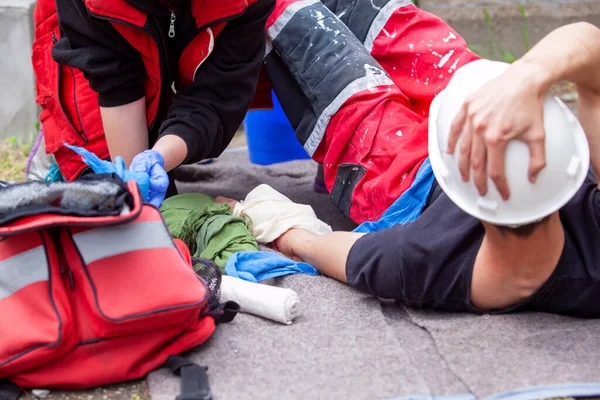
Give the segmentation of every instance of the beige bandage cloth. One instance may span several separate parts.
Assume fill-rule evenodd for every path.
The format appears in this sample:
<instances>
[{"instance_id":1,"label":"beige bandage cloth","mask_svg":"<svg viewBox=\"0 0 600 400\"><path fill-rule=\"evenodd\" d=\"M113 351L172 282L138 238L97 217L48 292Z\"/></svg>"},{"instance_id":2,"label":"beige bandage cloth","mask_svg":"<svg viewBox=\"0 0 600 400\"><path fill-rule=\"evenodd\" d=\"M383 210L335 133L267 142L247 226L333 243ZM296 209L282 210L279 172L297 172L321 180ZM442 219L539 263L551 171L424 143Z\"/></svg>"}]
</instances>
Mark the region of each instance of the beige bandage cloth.
<instances>
[{"instance_id":1,"label":"beige bandage cloth","mask_svg":"<svg viewBox=\"0 0 600 400\"><path fill-rule=\"evenodd\" d=\"M247 195L245 200L236 204L232 213L239 217L247 216L251 219L250 230L259 243L270 243L277 239L288 230L294 228L306 230L318 235L332 233L331 227L317 218L312 207L307 205L297 204L268 185L260 184Z\"/></svg>"}]
</instances>

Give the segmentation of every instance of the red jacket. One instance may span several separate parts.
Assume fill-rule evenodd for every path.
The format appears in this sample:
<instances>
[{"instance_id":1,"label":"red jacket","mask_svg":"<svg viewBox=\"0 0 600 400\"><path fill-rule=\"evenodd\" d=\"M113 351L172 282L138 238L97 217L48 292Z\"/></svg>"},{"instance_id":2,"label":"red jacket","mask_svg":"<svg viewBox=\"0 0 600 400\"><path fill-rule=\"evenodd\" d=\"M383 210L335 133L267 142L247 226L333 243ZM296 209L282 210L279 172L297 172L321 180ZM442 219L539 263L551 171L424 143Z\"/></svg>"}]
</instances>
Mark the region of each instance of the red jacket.
<instances>
[{"instance_id":1,"label":"red jacket","mask_svg":"<svg viewBox=\"0 0 600 400\"><path fill-rule=\"evenodd\" d=\"M163 134L176 134L187 143L188 156L185 162L195 162L208 157L216 157L225 149L241 123L254 96L265 49L264 24L274 5L274 0L169 0L38 0L34 14L35 32L32 60L36 77L37 101L42 107L40 118L44 131L47 152L54 155L64 177L69 181L75 179L86 167L75 154L63 146L64 142L84 147L105 159L109 158L99 107L111 107L126 104L145 97L150 146Z\"/></svg>"}]
</instances>

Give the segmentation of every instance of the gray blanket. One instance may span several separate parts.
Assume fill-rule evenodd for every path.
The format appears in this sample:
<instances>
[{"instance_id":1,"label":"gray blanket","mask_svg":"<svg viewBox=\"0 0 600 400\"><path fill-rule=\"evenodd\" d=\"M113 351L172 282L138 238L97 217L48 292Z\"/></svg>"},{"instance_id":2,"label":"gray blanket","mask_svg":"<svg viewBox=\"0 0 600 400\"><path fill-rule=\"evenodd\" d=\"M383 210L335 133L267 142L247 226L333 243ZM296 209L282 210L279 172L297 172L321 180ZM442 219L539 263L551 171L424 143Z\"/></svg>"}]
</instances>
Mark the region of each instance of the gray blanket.
<instances>
[{"instance_id":1,"label":"gray blanket","mask_svg":"<svg viewBox=\"0 0 600 400\"><path fill-rule=\"evenodd\" d=\"M220 325L211 339L189 356L198 363L209 366L210 383L215 400L268 399L389 399L407 397L429 399L441 396L456 396L467 399L495 396L499 398L531 399L547 397L600 395L600 320L581 320L545 314L521 314L502 316L480 316L457 314L445 314L408 309L398 304L383 303L327 278L297 275L274 280L267 283L296 290L301 298L302 314L292 325L286 326L248 315L240 315L230 324ZM202 192L213 196L220 195L241 199L258 184L267 183L297 202L312 205L319 217L338 230L351 230L356 226L332 207L327 195L313 193L312 186L317 166L311 161L299 161L266 167L249 164L246 152L227 153L212 164L181 167L176 175L180 192ZM179 391L179 380L166 370L159 370L148 376L153 400L171 400Z\"/></svg>"}]
</instances>

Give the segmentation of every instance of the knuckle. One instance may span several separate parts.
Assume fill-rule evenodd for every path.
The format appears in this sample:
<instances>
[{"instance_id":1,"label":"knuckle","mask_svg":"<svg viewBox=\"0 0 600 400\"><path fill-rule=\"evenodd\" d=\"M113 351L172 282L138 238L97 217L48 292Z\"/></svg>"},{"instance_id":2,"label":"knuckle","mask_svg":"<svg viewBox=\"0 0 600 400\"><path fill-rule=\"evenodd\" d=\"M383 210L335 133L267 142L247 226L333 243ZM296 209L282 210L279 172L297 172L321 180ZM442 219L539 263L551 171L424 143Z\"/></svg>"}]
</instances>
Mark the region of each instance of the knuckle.
<instances>
[{"instance_id":1,"label":"knuckle","mask_svg":"<svg viewBox=\"0 0 600 400\"><path fill-rule=\"evenodd\" d=\"M486 129L488 125L487 120L484 118L474 118L472 122L475 131L480 132Z\"/></svg>"},{"instance_id":2,"label":"knuckle","mask_svg":"<svg viewBox=\"0 0 600 400\"><path fill-rule=\"evenodd\" d=\"M531 142L537 144L541 143L545 141L545 134L542 132L536 132L531 134Z\"/></svg>"},{"instance_id":3,"label":"knuckle","mask_svg":"<svg viewBox=\"0 0 600 400\"><path fill-rule=\"evenodd\" d=\"M483 164L482 160L478 157L476 157L471 159L471 165L474 170L480 170L483 168Z\"/></svg>"},{"instance_id":4,"label":"knuckle","mask_svg":"<svg viewBox=\"0 0 600 400\"><path fill-rule=\"evenodd\" d=\"M467 145L463 143L460 147L460 154L464 156L468 156L470 152L470 146Z\"/></svg>"},{"instance_id":5,"label":"knuckle","mask_svg":"<svg viewBox=\"0 0 600 400\"><path fill-rule=\"evenodd\" d=\"M503 143L503 139L502 136L495 134L494 134L486 137L486 143L491 146L494 147L496 147L502 144Z\"/></svg>"},{"instance_id":6,"label":"knuckle","mask_svg":"<svg viewBox=\"0 0 600 400\"><path fill-rule=\"evenodd\" d=\"M544 160L533 160L531 164L533 170L540 170L546 167L546 161Z\"/></svg>"},{"instance_id":7,"label":"knuckle","mask_svg":"<svg viewBox=\"0 0 600 400\"><path fill-rule=\"evenodd\" d=\"M504 180L503 177L502 173L500 171L492 170L494 171L490 171L489 175L491 179L495 182L501 182Z\"/></svg>"}]
</instances>

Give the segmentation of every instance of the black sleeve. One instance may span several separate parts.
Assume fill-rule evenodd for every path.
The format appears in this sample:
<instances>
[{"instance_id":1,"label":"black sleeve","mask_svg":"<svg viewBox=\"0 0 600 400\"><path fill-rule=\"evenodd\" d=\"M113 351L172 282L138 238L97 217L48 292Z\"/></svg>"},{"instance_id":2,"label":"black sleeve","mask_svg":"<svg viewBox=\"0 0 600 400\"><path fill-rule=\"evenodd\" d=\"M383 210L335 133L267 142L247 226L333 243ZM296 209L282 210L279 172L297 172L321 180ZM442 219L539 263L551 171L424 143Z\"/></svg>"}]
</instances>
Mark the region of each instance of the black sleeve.
<instances>
[{"instance_id":1,"label":"black sleeve","mask_svg":"<svg viewBox=\"0 0 600 400\"><path fill-rule=\"evenodd\" d=\"M267 19L274 7L275 0L261 0L248 8L243 16L228 23L216 39L213 52L200 68L193 84L179 90L174 99L166 121L162 124L159 135L177 135L187 143L188 153L185 163L197 162L205 158L215 157L221 154L228 145L242 122L254 95L265 50L265 27Z\"/></svg>"},{"instance_id":2,"label":"black sleeve","mask_svg":"<svg viewBox=\"0 0 600 400\"><path fill-rule=\"evenodd\" d=\"M415 222L404 225L397 225L388 229L365 235L355 243L349 254L346 266L346 275L349 285L366 293L384 298L397 300L409 306L420 308L430 308L448 311L475 311L470 303L470 287L474 262L484 234L484 229L479 221L463 212L450 201L446 195L441 195Z\"/></svg>"},{"instance_id":3,"label":"black sleeve","mask_svg":"<svg viewBox=\"0 0 600 400\"><path fill-rule=\"evenodd\" d=\"M57 0L56 4L61 32L61 36L53 49L53 57L56 62L81 70L86 78L90 83L91 88L99 94L99 105L105 107L119 106L138 100L144 96L143 82L145 74L145 70L139 54L117 31L109 22L97 19L90 16L82 0Z\"/></svg>"}]
</instances>

